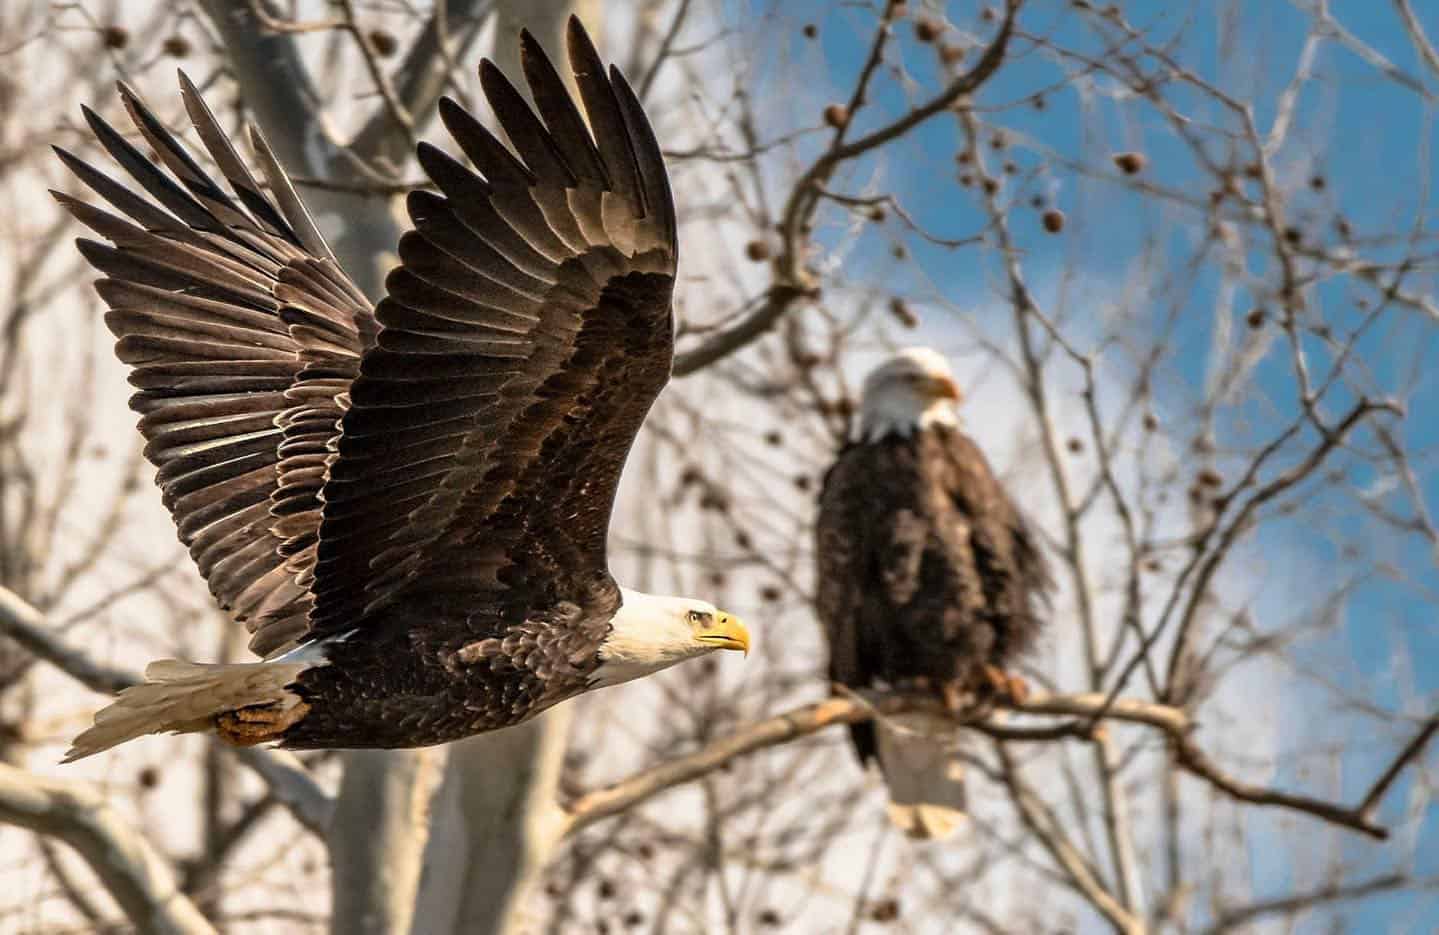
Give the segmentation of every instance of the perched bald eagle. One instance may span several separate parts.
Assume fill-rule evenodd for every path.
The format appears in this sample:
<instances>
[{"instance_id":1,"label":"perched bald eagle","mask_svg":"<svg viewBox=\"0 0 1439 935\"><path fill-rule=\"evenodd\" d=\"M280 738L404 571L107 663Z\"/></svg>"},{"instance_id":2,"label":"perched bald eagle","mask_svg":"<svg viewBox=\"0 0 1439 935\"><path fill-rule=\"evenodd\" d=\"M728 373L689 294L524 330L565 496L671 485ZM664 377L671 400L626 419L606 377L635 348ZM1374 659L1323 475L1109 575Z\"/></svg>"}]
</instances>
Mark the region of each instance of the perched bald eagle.
<instances>
[{"instance_id":1,"label":"perched bald eagle","mask_svg":"<svg viewBox=\"0 0 1439 935\"><path fill-rule=\"evenodd\" d=\"M452 100L438 109L452 137L481 175L425 143L417 155L440 194L416 190L407 199L414 230L402 236L384 299L373 308L335 259L263 139L251 131L265 186L253 177L190 82L180 76L188 116L233 195L212 179L128 88L120 86L124 104L158 165L87 108L85 115L98 140L149 197L128 189L63 150L64 163L119 215L57 193L57 200L110 244L81 239L79 250L106 277L96 284L137 393L132 400L164 500L217 600L252 631L251 647L264 661L223 666L157 661L77 738L66 759L84 757L149 732L214 730L237 744L277 741L290 748L412 747L449 741L515 724L586 690L632 679L716 649L748 649L748 633L737 619L703 601L620 589L607 568L606 537L617 483L636 432L671 372L676 219L661 152L634 93L616 70L606 71L582 26L570 20L567 48L585 117L533 37L522 36L522 63L538 115L490 62L480 65L481 84L515 154Z\"/></svg>"},{"instance_id":2,"label":"perched bald eagle","mask_svg":"<svg viewBox=\"0 0 1439 935\"><path fill-rule=\"evenodd\" d=\"M817 529L818 613L829 641L830 680L857 689L877 687L937 693L952 711L992 693L1022 694L1022 683L1006 672L1036 639L1050 580L1041 551L1021 512L1005 493L976 444L959 430L956 407L961 395L945 359L931 349L915 348L899 353L869 374L863 385L857 439L846 446L827 473L820 496ZM890 817L916 837L944 838L957 829L965 808L963 768L954 754L955 726L951 719L917 714L854 725L850 734L862 763L877 759L891 795Z\"/></svg>"}]
</instances>

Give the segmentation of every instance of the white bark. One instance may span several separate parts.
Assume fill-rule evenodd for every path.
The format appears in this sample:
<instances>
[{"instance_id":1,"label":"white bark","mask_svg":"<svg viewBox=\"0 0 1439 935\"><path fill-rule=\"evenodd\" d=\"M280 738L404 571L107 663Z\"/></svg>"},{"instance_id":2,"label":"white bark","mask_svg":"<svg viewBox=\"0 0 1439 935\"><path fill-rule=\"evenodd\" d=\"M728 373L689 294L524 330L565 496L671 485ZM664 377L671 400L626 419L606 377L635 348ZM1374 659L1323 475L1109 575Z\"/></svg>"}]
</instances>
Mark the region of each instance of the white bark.
<instances>
[{"instance_id":1,"label":"white bark","mask_svg":"<svg viewBox=\"0 0 1439 935\"><path fill-rule=\"evenodd\" d=\"M424 880L414 918L413 935L446 935L450 933L517 933L525 930L525 901L567 828L567 817L557 804L555 794L562 767L572 707L565 704L530 722L452 746L444 787L436 798L430 847L426 855Z\"/></svg>"}]
</instances>

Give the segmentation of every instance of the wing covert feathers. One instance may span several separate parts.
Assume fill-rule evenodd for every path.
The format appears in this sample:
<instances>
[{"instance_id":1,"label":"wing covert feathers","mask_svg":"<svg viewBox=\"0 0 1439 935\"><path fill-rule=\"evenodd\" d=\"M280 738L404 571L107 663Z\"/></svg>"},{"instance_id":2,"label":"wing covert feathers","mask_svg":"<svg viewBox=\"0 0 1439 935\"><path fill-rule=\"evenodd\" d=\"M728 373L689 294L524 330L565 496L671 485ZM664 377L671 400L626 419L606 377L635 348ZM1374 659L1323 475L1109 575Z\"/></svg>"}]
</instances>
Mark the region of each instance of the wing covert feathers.
<instances>
[{"instance_id":1,"label":"wing covert feathers","mask_svg":"<svg viewBox=\"0 0 1439 935\"><path fill-rule=\"evenodd\" d=\"M80 240L81 253L106 276L95 287L110 309L105 318L138 391L131 399L162 494L186 545L219 602L253 631L252 649L263 655L282 649L305 631L309 597L296 579L313 561L320 484L339 421L342 394L357 371L359 355L376 330L368 302L338 267L286 177L263 146L260 155L272 201L242 161L187 77L180 75L181 95L197 133L230 190L210 176L130 88L120 84L121 99L136 130L157 155L153 163L99 115L85 108L84 115L100 144L138 187L135 192L67 151L56 149L65 166L119 214L55 192L56 200L109 244Z\"/></svg>"}]
</instances>

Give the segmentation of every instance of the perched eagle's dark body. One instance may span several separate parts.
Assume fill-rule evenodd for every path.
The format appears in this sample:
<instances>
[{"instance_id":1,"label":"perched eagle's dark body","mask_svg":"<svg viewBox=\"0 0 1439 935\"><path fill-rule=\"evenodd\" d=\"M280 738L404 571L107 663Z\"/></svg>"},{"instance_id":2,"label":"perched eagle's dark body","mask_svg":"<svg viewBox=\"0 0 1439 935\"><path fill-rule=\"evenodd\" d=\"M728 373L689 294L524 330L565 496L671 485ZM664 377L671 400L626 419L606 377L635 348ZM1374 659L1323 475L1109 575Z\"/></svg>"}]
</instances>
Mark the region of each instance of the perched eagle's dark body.
<instances>
[{"instance_id":1,"label":"perched eagle's dark body","mask_svg":"<svg viewBox=\"0 0 1439 935\"><path fill-rule=\"evenodd\" d=\"M1032 645L1041 628L1040 613L1049 581L1044 561L1026 521L999 484L979 448L953 424L931 424L848 443L824 478L817 523L818 613L828 638L830 680L857 689L877 687L981 695L987 688L984 669L1007 670ZM868 721L850 728L854 746L863 763L879 755L876 725ZM955 811L962 811L962 788L956 791Z\"/></svg>"},{"instance_id":2,"label":"perched eagle's dark body","mask_svg":"<svg viewBox=\"0 0 1439 935\"><path fill-rule=\"evenodd\" d=\"M569 59L584 115L538 44L524 33L521 59L535 109L490 62L480 66L481 85L513 151L457 104L443 99L438 111L451 137L479 173L434 146L419 144L418 159L438 190L411 192L406 205L415 228L402 237L383 300L373 306L345 274L262 138L252 133L264 185L257 181L188 80L181 76L185 110L226 185L214 180L132 91L120 87L125 106L152 158L94 113L84 113L99 142L144 192L132 191L66 151L59 157L118 214L56 192L57 200L110 243L80 240L80 251L105 277L96 284L137 392L132 399L167 506L218 602L252 631L251 648L264 662L209 666L163 660L100 715L69 753L81 757L150 731L211 729L241 744L275 739L294 747L394 747L433 744L513 724L593 686L624 595L608 571L605 540L619 476L639 426L669 376L673 350L672 293L677 252L675 212L661 152L637 99L617 70L606 70L578 20L570 20ZM651 659L629 643L621 680L669 665L690 651L748 647L742 624L710 606L672 614L695 622L694 639ZM669 620L671 599L638 594L628 621Z\"/></svg>"}]
</instances>

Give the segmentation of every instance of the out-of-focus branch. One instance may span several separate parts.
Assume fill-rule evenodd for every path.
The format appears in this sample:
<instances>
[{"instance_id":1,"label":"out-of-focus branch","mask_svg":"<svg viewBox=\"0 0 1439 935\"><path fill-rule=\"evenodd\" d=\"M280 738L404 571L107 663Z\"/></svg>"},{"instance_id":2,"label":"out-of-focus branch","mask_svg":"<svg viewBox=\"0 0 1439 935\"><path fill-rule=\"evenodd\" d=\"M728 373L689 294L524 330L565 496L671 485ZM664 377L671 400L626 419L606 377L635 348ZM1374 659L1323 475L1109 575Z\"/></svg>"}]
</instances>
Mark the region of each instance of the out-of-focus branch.
<instances>
[{"instance_id":1,"label":"out-of-focus branch","mask_svg":"<svg viewBox=\"0 0 1439 935\"><path fill-rule=\"evenodd\" d=\"M42 614L8 589L0 587L0 634L10 638L96 692L113 694L140 681L139 674L98 663L81 650L68 645L53 635ZM330 823L334 804L293 754L283 751L252 747L236 749L237 757L266 782L277 799L283 803L304 827L322 834Z\"/></svg>"},{"instance_id":2,"label":"out-of-focus branch","mask_svg":"<svg viewBox=\"0 0 1439 935\"><path fill-rule=\"evenodd\" d=\"M948 111L957 101L975 92L995 73L1003 61L1022 0L1006 0L1004 18L996 34L972 69L958 76L936 96L893 121L847 143L845 133L856 111L866 98L866 88L881 59L897 5L887 5L869 55L851 95L843 124L837 128L828 148L798 178L785 205L779 227L782 249L774 265L774 280L761 303L733 325L717 333L701 345L676 355L673 370L675 376L687 376L730 355L769 331L801 302L818 296L818 286L804 266L809 244L807 229L819 204L826 196L826 184L840 166L897 139L938 114Z\"/></svg>"},{"instance_id":3,"label":"out-of-focus branch","mask_svg":"<svg viewBox=\"0 0 1439 935\"><path fill-rule=\"evenodd\" d=\"M1394 891L1414 883L1413 878L1405 874L1388 874L1350 885L1330 883L1314 889L1225 911L1212 926L1205 931L1205 935L1217 935L1243 929L1264 917L1291 915L1328 904L1359 899L1380 893ZM1435 885L1431 879L1427 885Z\"/></svg>"},{"instance_id":4,"label":"out-of-focus branch","mask_svg":"<svg viewBox=\"0 0 1439 935\"><path fill-rule=\"evenodd\" d=\"M111 694L136 683L139 679L134 673L97 663L82 651L66 645L53 635L41 612L8 589L0 586L0 634L12 639L34 655L49 662L94 691Z\"/></svg>"},{"instance_id":5,"label":"out-of-focus branch","mask_svg":"<svg viewBox=\"0 0 1439 935\"><path fill-rule=\"evenodd\" d=\"M1142 921L1126 909L1105 887L1097 871L1071 842L1051 810L1022 778L1015 763L1002 744L995 744L1003 770L1003 778L1025 824L1065 872L1074 888L1110 922L1116 930L1127 935L1138 935L1144 931Z\"/></svg>"},{"instance_id":6,"label":"out-of-focus branch","mask_svg":"<svg viewBox=\"0 0 1439 935\"><path fill-rule=\"evenodd\" d=\"M81 785L37 776L0 763L0 821L63 840L81 854L140 932L182 935L197 935L216 931L185 894L179 890L173 870L140 833L119 818L100 795Z\"/></svg>"},{"instance_id":7,"label":"out-of-focus branch","mask_svg":"<svg viewBox=\"0 0 1439 935\"><path fill-rule=\"evenodd\" d=\"M269 142L281 163L291 170L316 175L327 175L326 166L334 157L335 143L324 134L319 119L322 106L310 75L291 36L268 29L250 5L229 0L200 0L200 4L219 32L238 86L242 89L245 104L263 128L290 128L292 132L269 134Z\"/></svg>"},{"instance_id":8,"label":"out-of-focus branch","mask_svg":"<svg viewBox=\"0 0 1439 935\"><path fill-rule=\"evenodd\" d=\"M740 757L817 733L834 725L859 723L880 716L917 711L945 713L936 700L911 697L864 698L847 696L813 703L741 727L693 752L673 758L604 787L585 793L568 803L566 834L623 812L664 791L702 777ZM1100 692L1042 695L1005 708L1019 714L1108 719L1144 725L1162 731L1173 745L1177 765L1232 797L1249 803L1291 809L1380 839L1387 837L1387 830L1373 822L1372 813L1378 801L1402 768L1415 759L1439 726L1431 723L1402 751L1359 806L1353 807L1245 783L1225 773L1193 742L1193 722L1181 708L1134 699L1112 699ZM1031 738L1011 725L984 720L967 726L1001 740ZM1084 732L1071 724L1054 730L1051 736L1084 736Z\"/></svg>"},{"instance_id":9,"label":"out-of-focus branch","mask_svg":"<svg viewBox=\"0 0 1439 935\"><path fill-rule=\"evenodd\" d=\"M481 23L488 16L493 0L437 0L428 22L414 41L394 76L392 93L397 106L414 121L414 130L419 131L431 119L436 102L459 68L456 55L464 52L477 34ZM351 141L350 148L363 161L402 165L410 156L410 144L403 134L397 134L390 115L382 110L373 114ZM459 42L452 44L451 31L459 34Z\"/></svg>"}]
</instances>

